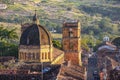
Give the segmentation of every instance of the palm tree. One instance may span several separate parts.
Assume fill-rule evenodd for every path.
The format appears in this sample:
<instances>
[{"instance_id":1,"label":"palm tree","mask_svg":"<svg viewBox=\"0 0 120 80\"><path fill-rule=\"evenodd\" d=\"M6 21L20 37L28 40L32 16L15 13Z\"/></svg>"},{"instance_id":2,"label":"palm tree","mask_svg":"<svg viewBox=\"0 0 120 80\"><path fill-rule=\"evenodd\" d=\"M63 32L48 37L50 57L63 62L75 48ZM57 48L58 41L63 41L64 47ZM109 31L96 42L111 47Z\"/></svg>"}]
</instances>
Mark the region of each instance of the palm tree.
<instances>
[{"instance_id":1,"label":"palm tree","mask_svg":"<svg viewBox=\"0 0 120 80\"><path fill-rule=\"evenodd\" d=\"M16 40L18 37L16 32L16 28L10 30L2 27L0 27L0 56L4 56L2 55L6 56L4 55L10 55L8 56L12 55L16 57L17 57L17 52L18 54L17 50L18 52L17 48L18 50L18 46L14 43L12 41L16 42L13 40ZM4 54L3 55L3 53L4 53Z\"/></svg>"},{"instance_id":2,"label":"palm tree","mask_svg":"<svg viewBox=\"0 0 120 80\"><path fill-rule=\"evenodd\" d=\"M1 28L0 29L0 39L2 40L6 38L8 31L7 29Z\"/></svg>"},{"instance_id":3,"label":"palm tree","mask_svg":"<svg viewBox=\"0 0 120 80\"><path fill-rule=\"evenodd\" d=\"M9 40L14 40L18 38L18 36L16 32L16 28L10 30L6 29L5 29L2 27L0 27L0 40L4 40L3 39L8 41Z\"/></svg>"},{"instance_id":4,"label":"palm tree","mask_svg":"<svg viewBox=\"0 0 120 80\"><path fill-rule=\"evenodd\" d=\"M6 35L7 39L17 39L18 37L17 33L16 32L16 28L10 30L8 30L7 35L7 37Z\"/></svg>"}]
</instances>

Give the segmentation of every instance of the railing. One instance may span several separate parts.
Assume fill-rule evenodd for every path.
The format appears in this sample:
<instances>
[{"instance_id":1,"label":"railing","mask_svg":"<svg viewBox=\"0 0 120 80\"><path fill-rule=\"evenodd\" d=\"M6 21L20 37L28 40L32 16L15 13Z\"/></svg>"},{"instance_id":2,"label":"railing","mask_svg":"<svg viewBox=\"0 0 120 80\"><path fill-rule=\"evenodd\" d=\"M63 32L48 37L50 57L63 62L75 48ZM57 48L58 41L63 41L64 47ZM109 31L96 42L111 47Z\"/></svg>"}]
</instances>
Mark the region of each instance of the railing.
<instances>
[{"instance_id":1,"label":"railing","mask_svg":"<svg viewBox=\"0 0 120 80\"><path fill-rule=\"evenodd\" d=\"M28 46L20 45L19 49L20 48L25 49L32 49L30 48L35 49L39 49L41 47L37 46Z\"/></svg>"}]
</instances>

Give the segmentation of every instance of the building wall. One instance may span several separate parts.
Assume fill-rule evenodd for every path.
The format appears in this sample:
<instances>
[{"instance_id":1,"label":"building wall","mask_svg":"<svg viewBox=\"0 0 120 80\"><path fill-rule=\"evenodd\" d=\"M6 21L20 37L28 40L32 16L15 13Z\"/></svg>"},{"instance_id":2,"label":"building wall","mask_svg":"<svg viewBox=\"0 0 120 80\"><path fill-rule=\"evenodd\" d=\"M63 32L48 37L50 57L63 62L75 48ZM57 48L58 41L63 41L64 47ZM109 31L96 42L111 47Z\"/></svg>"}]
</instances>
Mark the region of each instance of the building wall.
<instances>
[{"instance_id":1,"label":"building wall","mask_svg":"<svg viewBox=\"0 0 120 80\"><path fill-rule=\"evenodd\" d=\"M64 52L65 52L65 60L67 61L71 61L72 63L73 64L82 65L81 60L81 46L80 48L81 44L80 31L80 22L79 21L77 22L65 22L63 25L63 40L62 40Z\"/></svg>"},{"instance_id":2,"label":"building wall","mask_svg":"<svg viewBox=\"0 0 120 80\"><path fill-rule=\"evenodd\" d=\"M41 45L40 52L40 62L51 62L53 59L52 55L53 51L53 50L52 46L46 45Z\"/></svg>"},{"instance_id":3,"label":"building wall","mask_svg":"<svg viewBox=\"0 0 120 80\"><path fill-rule=\"evenodd\" d=\"M64 61L64 53L62 53L62 54L58 56L58 57L53 60L51 64L62 64Z\"/></svg>"},{"instance_id":4,"label":"building wall","mask_svg":"<svg viewBox=\"0 0 120 80\"><path fill-rule=\"evenodd\" d=\"M19 50L19 60L21 60L27 62L51 62L52 60L52 47L51 49L49 45L47 45L44 46L43 44L41 47L37 46L26 46L20 45Z\"/></svg>"}]
</instances>

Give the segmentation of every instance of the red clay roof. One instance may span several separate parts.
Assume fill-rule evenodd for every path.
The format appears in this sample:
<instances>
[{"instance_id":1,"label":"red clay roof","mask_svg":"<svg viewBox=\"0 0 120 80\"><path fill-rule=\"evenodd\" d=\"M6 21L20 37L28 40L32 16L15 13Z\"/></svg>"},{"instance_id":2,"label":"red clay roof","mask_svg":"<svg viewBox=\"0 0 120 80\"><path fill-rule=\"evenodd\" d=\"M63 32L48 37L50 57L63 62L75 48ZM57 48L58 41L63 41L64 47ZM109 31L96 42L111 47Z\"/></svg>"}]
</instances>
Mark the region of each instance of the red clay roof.
<instances>
[{"instance_id":1,"label":"red clay roof","mask_svg":"<svg viewBox=\"0 0 120 80\"><path fill-rule=\"evenodd\" d=\"M53 50L53 59L57 58L58 56L64 53L63 51L54 47Z\"/></svg>"}]
</instances>

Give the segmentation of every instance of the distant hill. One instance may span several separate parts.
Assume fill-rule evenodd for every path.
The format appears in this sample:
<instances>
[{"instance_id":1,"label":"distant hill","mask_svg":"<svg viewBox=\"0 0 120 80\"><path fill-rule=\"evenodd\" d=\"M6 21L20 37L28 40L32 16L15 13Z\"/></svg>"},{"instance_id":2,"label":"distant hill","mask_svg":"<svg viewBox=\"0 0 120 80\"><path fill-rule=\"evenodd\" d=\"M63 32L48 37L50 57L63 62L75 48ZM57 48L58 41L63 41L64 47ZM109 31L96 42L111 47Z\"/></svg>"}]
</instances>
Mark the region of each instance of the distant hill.
<instances>
[{"instance_id":1,"label":"distant hill","mask_svg":"<svg viewBox=\"0 0 120 80\"><path fill-rule=\"evenodd\" d=\"M6 10L0 10L1 15L0 16L0 22L16 24L19 24L28 22L32 22L32 16L34 15L34 11L36 8L40 23L40 24L44 26L49 30L51 31L53 28L58 32L56 33L61 33L61 29L63 21L66 20L79 20L81 21L82 29L82 34L85 35L93 35L94 37L106 35L110 35L111 37L111 34L118 35L119 33L120 28L119 22L120 24L120 15L119 17L120 11L120 5L116 1L108 0L0 0L1 3L5 3L8 6ZM103 23L102 20L106 20L107 18L107 23ZM109 27L107 27L107 24L109 24ZM103 31L105 31L104 33L100 33ZM101 25L104 26L102 29ZM112 32L110 31L113 30Z\"/></svg>"}]
</instances>

